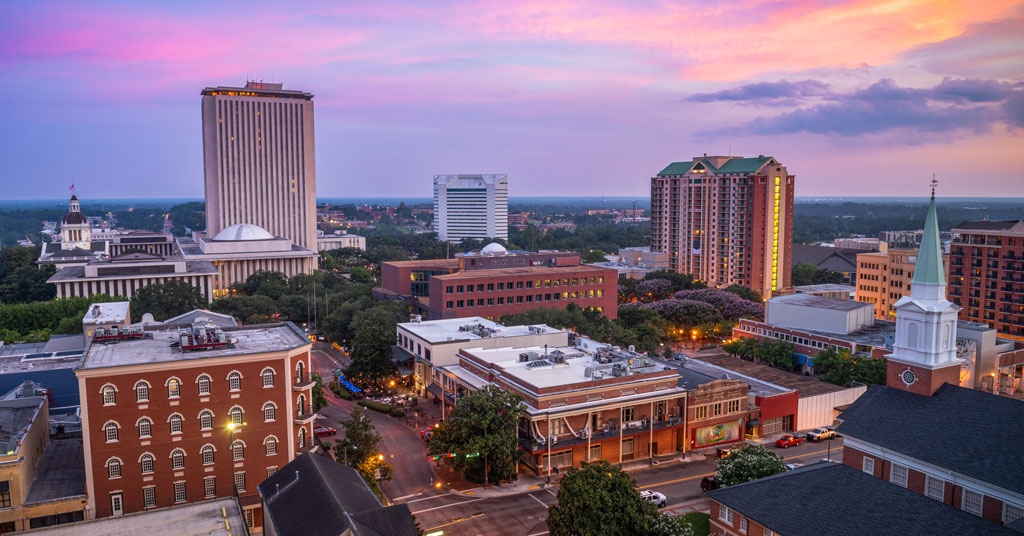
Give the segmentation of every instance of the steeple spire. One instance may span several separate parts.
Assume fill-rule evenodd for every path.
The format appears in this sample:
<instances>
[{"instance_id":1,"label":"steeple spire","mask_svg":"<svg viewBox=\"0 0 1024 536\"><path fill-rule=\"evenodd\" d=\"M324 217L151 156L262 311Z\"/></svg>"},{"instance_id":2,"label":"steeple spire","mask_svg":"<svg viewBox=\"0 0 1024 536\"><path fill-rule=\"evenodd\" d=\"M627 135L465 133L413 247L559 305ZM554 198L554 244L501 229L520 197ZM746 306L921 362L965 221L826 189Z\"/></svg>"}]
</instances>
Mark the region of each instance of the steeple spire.
<instances>
[{"instance_id":1,"label":"steeple spire","mask_svg":"<svg viewBox=\"0 0 1024 536\"><path fill-rule=\"evenodd\" d=\"M945 286L946 282L942 257L942 249L940 241L936 210L935 191L937 183L933 175L931 183L931 197L924 227L922 239L915 267L911 291L913 297L914 291L920 285Z\"/></svg>"}]
</instances>

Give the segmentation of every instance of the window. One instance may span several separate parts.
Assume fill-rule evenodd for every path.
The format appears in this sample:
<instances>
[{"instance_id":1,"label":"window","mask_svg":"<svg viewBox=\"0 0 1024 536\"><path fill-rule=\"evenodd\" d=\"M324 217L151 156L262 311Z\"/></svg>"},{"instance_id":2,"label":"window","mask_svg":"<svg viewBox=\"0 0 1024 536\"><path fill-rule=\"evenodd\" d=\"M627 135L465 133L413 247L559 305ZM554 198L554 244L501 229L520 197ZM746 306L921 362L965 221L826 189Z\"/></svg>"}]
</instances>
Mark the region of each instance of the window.
<instances>
[{"instance_id":1,"label":"window","mask_svg":"<svg viewBox=\"0 0 1024 536\"><path fill-rule=\"evenodd\" d=\"M105 385L101 390L103 401L103 405L114 405L116 402L116 390L113 386L109 385Z\"/></svg>"},{"instance_id":2,"label":"window","mask_svg":"<svg viewBox=\"0 0 1024 536\"><path fill-rule=\"evenodd\" d=\"M695 419L706 419L708 416L708 406L699 406L695 408Z\"/></svg>"},{"instance_id":3,"label":"window","mask_svg":"<svg viewBox=\"0 0 1024 536\"><path fill-rule=\"evenodd\" d=\"M11 502L10 481L2 481L0 484L0 508L5 508L11 506Z\"/></svg>"},{"instance_id":4,"label":"window","mask_svg":"<svg viewBox=\"0 0 1024 536\"><path fill-rule=\"evenodd\" d=\"M234 461L243 460L244 458L244 446L243 441L237 440L232 443L232 457Z\"/></svg>"},{"instance_id":5,"label":"window","mask_svg":"<svg viewBox=\"0 0 1024 536\"><path fill-rule=\"evenodd\" d=\"M246 527L251 529L254 525L254 513L252 509L247 509L249 510L244 510L244 514Z\"/></svg>"},{"instance_id":6,"label":"window","mask_svg":"<svg viewBox=\"0 0 1024 536\"><path fill-rule=\"evenodd\" d=\"M740 522L740 529L739 529L741 533L746 533L748 529L748 521L746 517L741 517Z\"/></svg>"},{"instance_id":7,"label":"window","mask_svg":"<svg viewBox=\"0 0 1024 536\"><path fill-rule=\"evenodd\" d=\"M633 455L633 438L632 438L622 440L622 455Z\"/></svg>"},{"instance_id":8,"label":"window","mask_svg":"<svg viewBox=\"0 0 1024 536\"><path fill-rule=\"evenodd\" d=\"M589 461L601 460L601 444L591 445L590 450L590 456Z\"/></svg>"},{"instance_id":9,"label":"window","mask_svg":"<svg viewBox=\"0 0 1024 536\"><path fill-rule=\"evenodd\" d=\"M572 450L567 450L562 452L552 453L549 458L546 454L545 457L546 458L544 468L558 468L572 466ZM547 465L549 461L551 465Z\"/></svg>"},{"instance_id":10,"label":"window","mask_svg":"<svg viewBox=\"0 0 1024 536\"><path fill-rule=\"evenodd\" d=\"M303 428L300 428L299 439L299 448L301 449L306 447L306 430L303 426Z\"/></svg>"},{"instance_id":11,"label":"window","mask_svg":"<svg viewBox=\"0 0 1024 536\"><path fill-rule=\"evenodd\" d=\"M154 471L154 458L151 454L145 453L140 458L140 468L142 474L152 474Z\"/></svg>"},{"instance_id":12,"label":"window","mask_svg":"<svg viewBox=\"0 0 1024 536\"><path fill-rule=\"evenodd\" d=\"M105 436L107 442L111 442L118 441L118 425L114 422L109 422L104 426Z\"/></svg>"},{"instance_id":13,"label":"window","mask_svg":"<svg viewBox=\"0 0 1024 536\"><path fill-rule=\"evenodd\" d=\"M267 402L263 407L264 416L265 422L270 422L275 421L276 410L276 406L271 402Z\"/></svg>"},{"instance_id":14,"label":"window","mask_svg":"<svg viewBox=\"0 0 1024 536\"><path fill-rule=\"evenodd\" d=\"M241 377L240 373L236 372L232 372L227 376L230 391L236 391L240 390L240 383Z\"/></svg>"},{"instance_id":15,"label":"window","mask_svg":"<svg viewBox=\"0 0 1024 536\"><path fill-rule=\"evenodd\" d=\"M183 450L179 449L175 449L171 454L172 465L172 469L184 469L185 461L185 454Z\"/></svg>"},{"instance_id":16,"label":"window","mask_svg":"<svg viewBox=\"0 0 1024 536\"><path fill-rule=\"evenodd\" d=\"M891 467L890 482L892 483L905 488L907 487L908 471L907 467L894 464Z\"/></svg>"},{"instance_id":17,"label":"window","mask_svg":"<svg viewBox=\"0 0 1024 536\"><path fill-rule=\"evenodd\" d=\"M718 416L722 414L722 404L720 403L714 403L716 404L712 404L712 415L714 416Z\"/></svg>"},{"instance_id":18,"label":"window","mask_svg":"<svg viewBox=\"0 0 1024 536\"><path fill-rule=\"evenodd\" d=\"M212 430L212 426L213 416L212 412L208 410L204 410L200 412L199 417L200 426L201 430Z\"/></svg>"},{"instance_id":19,"label":"window","mask_svg":"<svg viewBox=\"0 0 1024 536\"><path fill-rule=\"evenodd\" d=\"M940 501L944 501L944 481L930 476L926 476L926 486L925 495L929 497Z\"/></svg>"},{"instance_id":20,"label":"window","mask_svg":"<svg viewBox=\"0 0 1024 536\"><path fill-rule=\"evenodd\" d=\"M274 372L272 368L268 368L263 370L261 374L263 385L266 388L274 386Z\"/></svg>"},{"instance_id":21,"label":"window","mask_svg":"<svg viewBox=\"0 0 1024 536\"><path fill-rule=\"evenodd\" d=\"M115 458L113 458L107 461L108 478L112 479L121 478L121 461Z\"/></svg>"},{"instance_id":22,"label":"window","mask_svg":"<svg viewBox=\"0 0 1024 536\"><path fill-rule=\"evenodd\" d=\"M304 415L306 412L305 398L304 395L299 395L297 402L297 415L300 416Z\"/></svg>"},{"instance_id":23,"label":"window","mask_svg":"<svg viewBox=\"0 0 1024 536\"><path fill-rule=\"evenodd\" d=\"M204 374L199 376L197 380L198 394L203 395L209 395L211 391L210 390L210 385L211 381L210 377Z\"/></svg>"},{"instance_id":24,"label":"window","mask_svg":"<svg viewBox=\"0 0 1024 536\"><path fill-rule=\"evenodd\" d=\"M235 406L229 411L230 423L237 425L241 425L243 413L241 407Z\"/></svg>"},{"instance_id":25,"label":"window","mask_svg":"<svg viewBox=\"0 0 1024 536\"><path fill-rule=\"evenodd\" d=\"M175 503L180 503L186 501L186 493L185 482L176 482L173 484L174 488L174 497Z\"/></svg>"},{"instance_id":26,"label":"window","mask_svg":"<svg viewBox=\"0 0 1024 536\"><path fill-rule=\"evenodd\" d=\"M623 422L630 421L634 420L635 416L635 408L622 408L622 418Z\"/></svg>"},{"instance_id":27,"label":"window","mask_svg":"<svg viewBox=\"0 0 1024 536\"><path fill-rule=\"evenodd\" d=\"M869 474L874 475L874 459L869 457L864 457L862 460L862 471Z\"/></svg>"},{"instance_id":28,"label":"window","mask_svg":"<svg viewBox=\"0 0 1024 536\"><path fill-rule=\"evenodd\" d=\"M728 413L736 413L740 411L740 400L734 400L728 402Z\"/></svg>"},{"instance_id":29,"label":"window","mask_svg":"<svg viewBox=\"0 0 1024 536\"><path fill-rule=\"evenodd\" d=\"M1006 524L1014 521L1018 519L1024 518L1024 507L1017 506L1009 503L1004 503L1003 523Z\"/></svg>"},{"instance_id":30,"label":"window","mask_svg":"<svg viewBox=\"0 0 1024 536\"><path fill-rule=\"evenodd\" d=\"M265 449L266 455L277 455L277 439L272 436L268 436L265 440Z\"/></svg>"},{"instance_id":31,"label":"window","mask_svg":"<svg viewBox=\"0 0 1024 536\"><path fill-rule=\"evenodd\" d=\"M144 417L139 419L138 423L137 423L139 438L147 438L151 437L151 428L152 423L150 419Z\"/></svg>"},{"instance_id":32,"label":"window","mask_svg":"<svg viewBox=\"0 0 1024 536\"><path fill-rule=\"evenodd\" d=\"M135 389L137 402L145 402L149 400L149 383L141 381L135 385Z\"/></svg>"},{"instance_id":33,"label":"window","mask_svg":"<svg viewBox=\"0 0 1024 536\"><path fill-rule=\"evenodd\" d=\"M211 445L206 445L201 449L202 461L203 465L209 465L214 463L215 459L215 448Z\"/></svg>"},{"instance_id":34,"label":"window","mask_svg":"<svg viewBox=\"0 0 1024 536\"><path fill-rule=\"evenodd\" d=\"M176 378L172 378L167 381L168 397L171 398L176 398L180 397L180 381Z\"/></svg>"},{"instance_id":35,"label":"window","mask_svg":"<svg viewBox=\"0 0 1024 536\"><path fill-rule=\"evenodd\" d=\"M245 483L245 472L234 473L234 486L238 492L243 492L246 490Z\"/></svg>"},{"instance_id":36,"label":"window","mask_svg":"<svg viewBox=\"0 0 1024 536\"><path fill-rule=\"evenodd\" d=\"M764 536L775 536L775 533L769 529L765 528L764 531Z\"/></svg>"},{"instance_id":37,"label":"window","mask_svg":"<svg viewBox=\"0 0 1024 536\"><path fill-rule=\"evenodd\" d=\"M963 491L961 509L977 516L981 516L982 514L983 494L964 488Z\"/></svg>"},{"instance_id":38,"label":"window","mask_svg":"<svg viewBox=\"0 0 1024 536\"><path fill-rule=\"evenodd\" d=\"M204 478L204 498L210 498L215 497L216 493L216 479L213 477Z\"/></svg>"},{"instance_id":39,"label":"window","mask_svg":"<svg viewBox=\"0 0 1024 536\"><path fill-rule=\"evenodd\" d=\"M733 524L734 516L734 512L726 506L722 505L721 504L719 514L719 520L725 522L729 524Z\"/></svg>"},{"instance_id":40,"label":"window","mask_svg":"<svg viewBox=\"0 0 1024 536\"><path fill-rule=\"evenodd\" d=\"M152 508L156 506L156 500L155 487L147 487L143 489L143 498L144 508Z\"/></svg>"},{"instance_id":41,"label":"window","mask_svg":"<svg viewBox=\"0 0 1024 536\"><path fill-rule=\"evenodd\" d=\"M177 414L172 414L169 418L170 432L173 434L177 434L182 432L182 427L183 419L181 415Z\"/></svg>"},{"instance_id":42,"label":"window","mask_svg":"<svg viewBox=\"0 0 1024 536\"><path fill-rule=\"evenodd\" d=\"M266 471L267 473L267 478L269 478L275 474L277 470L277 467L268 467Z\"/></svg>"}]
</instances>

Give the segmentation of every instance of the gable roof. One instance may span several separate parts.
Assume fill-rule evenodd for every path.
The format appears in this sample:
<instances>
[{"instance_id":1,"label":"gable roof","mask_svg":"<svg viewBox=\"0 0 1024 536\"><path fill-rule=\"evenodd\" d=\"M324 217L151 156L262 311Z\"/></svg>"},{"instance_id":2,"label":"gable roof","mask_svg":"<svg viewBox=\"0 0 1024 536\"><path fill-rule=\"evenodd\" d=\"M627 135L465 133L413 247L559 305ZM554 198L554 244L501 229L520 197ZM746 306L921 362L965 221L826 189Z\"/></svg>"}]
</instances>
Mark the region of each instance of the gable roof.
<instances>
[{"instance_id":1,"label":"gable roof","mask_svg":"<svg viewBox=\"0 0 1024 536\"><path fill-rule=\"evenodd\" d=\"M946 384L929 397L874 384L843 413L838 432L848 437L867 442L941 468L1020 494L1024 494L1024 459L1016 449L1007 446L1024 444L1024 407L1024 401Z\"/></svg>"},{"instance_id":2,"label":"gable roof","mask_svg":"<svg viewBox=\"0 0 1024 536\"><path fill-rule=\"evenodd\" d=\"M826 269L838 272L855 272L857 266L856 255L860 253L868 253L872 251L849 248L843 248L798 244L793 244L790 257L793 266L804 263L813 265L820 269Z\"/></svg>"},{"instance_id":3,"label":"gable roof","mask_svg":"<svg viewBox=\"0 0 1024 536\"><path fill-rule=\"evenodd\" d=\"M669 165L657 174L660 176L669 175L678 175L685 174L693 165L693 161L686 161L684 162L674 162Z\"/></svg>"},{"instance_id":4,"label":"gable roof","mask_svg":"<svg viewBox=\"0 0 1024 536\"><path fill-rule=\"evenodd\" d=\"M359 474L353 469L322 456L307 452L294 459L257 487L266 509L267 519L274 527L277 535L337 536L349 529L354 536L418 536L408 505L402 504L384 508Z\"/></svg>"},{"instance_id":5,"label":"gable roof","mask_svg":"<svg viewBox=\"0 0 1024 536\"><path fill-rule=\"evenodd\" d=\"M813 535L820 536L859 534L937 534L1008 535L1017 533L999 525L840 463L821 462L757 480L706 492L709 497L777 533L789 536Z\"/></svg>"},{"instance_id":6,"label":"gable roof","mask_svg":"<svg viewBox=\"0 0 1024 536\"><path fill-rule=\"evenodd\" d=\"M776 162L774 158L770 156L759 155L758 157L743 158L745 157L731 158L724 162L720 168L715 168L710 161L704 158L697 158L691 161L675 162L671 163L658 174L658 176L686 174L695 164L703 165L711 174L748 173L755 173L766 164Z\"/></svg>"}]
</instances>

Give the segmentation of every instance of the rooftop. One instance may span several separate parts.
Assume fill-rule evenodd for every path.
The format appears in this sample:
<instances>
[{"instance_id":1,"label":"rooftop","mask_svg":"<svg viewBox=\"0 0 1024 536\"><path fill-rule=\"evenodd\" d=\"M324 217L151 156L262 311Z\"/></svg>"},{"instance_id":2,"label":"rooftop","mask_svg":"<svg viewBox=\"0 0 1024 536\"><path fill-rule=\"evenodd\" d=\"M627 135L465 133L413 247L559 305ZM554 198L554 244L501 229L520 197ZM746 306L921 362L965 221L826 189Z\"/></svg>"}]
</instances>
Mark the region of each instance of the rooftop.
<instances>
[{"instance_id":1,"label":"rooftop","mask_svg":"<svg viewBox=\"0 0 1024 536\"><path fill-rule=\"evenodd\" d=\"M214 500L208 500L120 516L60 525L31 531L33 535L58 536L102 535L107 536L136 536L140 534L156 534L202 536L227 536L244 534L244 520L237 502L233 497Z\"/></svg>"},{"instance_id":2,"label":"rooftop","mask_svg":"<svg viewBox=\"0 0 1024 536\"><path fill-rule=\"evenodd\" d=\"M795 290L799 293L826 292L848 292L852 293L856 290L856 286L837 284L814 284L810 285L796 286Z\"/></svg>"},{"instance_id":3,"label":"rooftop","mask_svg":"<svg viewBox=\"0 0 1024 536\"><path fill-rule=\"evenodd\" d=\"M438 275L433 277L443 280L464 279L491 278L497 276L538 275L549 275L561 272L572 273L580 273L589 272L595 275L607 272L608 268L586 265L573 265L561 267L552 266L487 269L470 270L449 274Z\"/></svg>"},{"instance_id":4,"label":"rooftop","mask_svg":"<svg viewBox=\"0 0 1024 536\"><path fill-rule=\"evenodd\" d=\"M679 386L688 389L693 389L711 381L722 379L737 380L745 381L749 386L748 394L758 396L768 396L792 391L793 389L772 383L763 379L694 358L686 358L685 362L679 367L681 377Z\"/></svg>"},{"instance_id":5,"label":"rooftop","mask_svg":"<svg viewBox=\"0 0 1024 536\"><path fill-rule=\"evenodd\" d=\"M976 535L1018 534L1004 527L840 463L821 462L768 477L708 492L708 496L776 533L788 536L844 536L850 534L969 534Z\"/></svg>"},{"instance_id":6,"label":"rooftop","mask_svg":"<svg viewBox=\"0 0 1024 536\"><path fill-rule=\"evenodd\" d=\"M169 276L180 277L186 275L196 275L215 274L219 271L208 261L185 261L185 272L175 272L173 268L166 272L156 273L147 272L138 276L154 277ZM85 266L66 266L61 268L46 281L50 283L86 279ZM117 275L100 275L96 278L122 278L133 277L133 275L121 272ZM150 264L173 263L174 259L165 258L160 260L155 260ZM119 267L123 271L131 268Z\"/></svg>"},{"instance_id":7,"label":"rooftop","mask_svg":"<svg viewBox=\"0 0 1024 536\"><path fill-rule=\"evenodd\" d=\"M1010 220L994 221L982 220L980 221L965 221L953 227L953 231L960 230L987 230L991 231L1012 230L1016 225L1024 224L1024 220Z\"/></svg>"},{"instance_id":8,"label":"rooftop","mask_svg":"<svg viewBox=\"0 0 1024 536\"><path fill-rule=\"evenodd\" d=\"M121 302L95 303L90 306L83 319L83 322L94 323L112 323L129 322L129 301Z\"/></svg>"},{"instance_id":9,"label":"rooftop","mask_svg":"<svg viewBox=\"0 0 1024 536\"><path fill-rule=\"evenodd\" d=\"M791 305L810 307L842 311L851 311L863 308L873 308L873 304L859 301L838 299L802 293L795 293L771 298L767 303L783 303Z\"/></svg>"},{"instance_id":10,"label":"rooftop","mask_svg":"<svg viewBox=\"0 0 1024 536\"><path fill-rule=\"evenodd\" d=\"M428 259L404 261L388 261L380 263L383 265L393 265L399 267L411 266L415 268L418 267L438 267L458 269L459 265L458 259Z\"/></svg>"},{"instance_id":11,"label":"rooftop","mask_svg":"<svg viewBox=\"0 0 1024 536\"><path fill-rule=\"evenodd\" d=\"M25 504L44 502L73 497L86 495L85 489L86 481L82 438L54 439L46 446L25 500Z\"/></svg>"},{"instance_id":12,"label":"rooftop","mask_svg":"<svg viewBox=\"0 0 1024 536\"><path fill-rule=\"evenodd\" d=\"M21 442L28 429L42 408L45 398L33 396L0 401L0 456L16 455L21 447Z\"/></svg>"},{"instance_id":13,"label":"rooftop","mask_svg":"<svg viewBox=\"0 0 1024 536\"><path fill-rule=\"evenodd\" d=\"M146 338L105 343L93 343L89 348L79 368L83 370L111 367L149 364L163 362L186 361L217 357L284 351L312 344L300 329L290 322L222 329L231 342L225 347L201 351L184 352L179 348L180 340L177 328L146 330Z\"/></svg>"},{"instance_id":14,"label":"rooftop","mask_svg":"<svg viewBox=\"0 0 1024 536\"><path fill-rule=\"evenodd\" d=\"M800 398L804 398L821 394L846 390L846 388L827 383L804 375L789 372L762 364L746 361L740 358L724 354L717 355L704 355L699 359L688 359L688 363L695 361L699 361L738 373L773 385L788 390L798 390Z\"/></svg>"},{"instance_id":15,"label":"rooftop","mask_svg":"<svg viewBox=\"0 0 1024 536\"><path fill-rule=\"evenodd\" d=\"M242 97L287 98L306 100L310 100L315 96L311 93L295 90L287 90L283 89L283 84L277 83L248 82L244 87L234 87L228 86L206 87L200 93L205 96L235 96Z\"/></svg>"},{"instance_id":16,"label":"rooftop","mask_svg":"<svg viewBox=\"0 0 1024 536\"><path fill-rule=\"evenodd\" d=\"M959 474L1020 494L1024 494L1024 460L1015 449L1006 450L1006 445L1024 445L1024 428L1005 424L1024 422L1024 401L946 384L929 397L874 384L842 414L842 425L837 430L842 434Z\"/></svg>"},{"instance_id":17,"label":"rooftop","mask_svg":"<svg viewBox=\"0 0 1024 536\"><path fill-rule=\"evenodd\" d=\"M498 338L524 336L532 334L548 334L557 333L561 331L545 325L527 326L528 325L506 326L481 317L443 319L418 322L407 322L397 324L400 328L432 344L448 342L476 340L484 338Z\"/></svg>"},{"instance_id":18,"label":"rooftop","mask_svg":"<svg viewBox=\"0 0 1024 536\"><path fill-rule=\"evenodd\" d=\"M203 318L208 320L218 326L223 328L228 327L234 327L239 325L237 320L233 316L214 312L202 309L195 309L177 316L166 319L161 323L167 325L190 325L196 320Z\"/></svg>"},{"instance_id":19,"label":"rooftop","mask_svg":"<svg viewBox=\"0 0 1024 536\"><path fill-rule=\"evenodd\" d=\"M71 336L53 336L50 341L57 340L62 341L74 339L75 345L66 345L77 347L61 351L55 351L45 348L51 343L38 343L14 345L5 345L0 348L0 375L38 371L66 369L74 369L79 365L83 357L84 345L84 340L80 334Z\"/></svg>"}]
</instances>

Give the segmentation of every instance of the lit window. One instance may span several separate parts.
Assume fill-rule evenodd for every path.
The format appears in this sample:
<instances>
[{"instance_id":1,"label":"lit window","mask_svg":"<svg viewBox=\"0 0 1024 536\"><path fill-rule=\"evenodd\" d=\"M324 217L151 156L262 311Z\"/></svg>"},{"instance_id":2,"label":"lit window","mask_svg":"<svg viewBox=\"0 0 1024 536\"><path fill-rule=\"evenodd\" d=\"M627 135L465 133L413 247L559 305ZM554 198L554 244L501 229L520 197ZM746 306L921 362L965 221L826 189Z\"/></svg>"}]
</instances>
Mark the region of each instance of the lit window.
<instances>
[{"instance_id":1,"label":"lit window","mask_svg":"<svg viewBox=\"0 0 1024 536\"><path fill-rule=\"evenodd\" d=\"M214 463L215 457L215 448L211 445L207 445L202 448L201 452L202 458L202 463L205 465L209 465Z\"/></svg>"},{"instance_id":2,"label":"lit window","mask_svg":"<svg viewBox=\"0 0 1024 536\"><path fill-rule=\"evenodd\" d=\"M180 382L177 378L172 378L167 382L168 394L168 398L178 398L180 395Z\"/></svg>"},{"instance_id":3,"label":"lit window","mask_svg":"<svg viewBox=\"0 0 1024 536\"><path fill-rule=\"evenodd\" d=\"M102 388L103 405L112 405L116 403L116 391L113 386L107 385Z\"/></svg>"},{"instance_id":4,"label":"lit window","mask_svg":"<svg viewBox=\"0 0 1024 536\"><path fill-rule=\"evenodd\" d=\"M152 474L154 471L154 457L148 453L144 454L140 457L140 468L142 474Z\"/></svg>"},{"instance_id":5,"label":"lit window","mask_svg":"<svg viewBox=\"0 0 1024 536\"><path fill-rule=\"evenodd\" d=\"M121 478L121 464L120 460L116 459L110 459L107 463L108 474L108 478L112 479Z\"/></svg>"}]
</instances>

